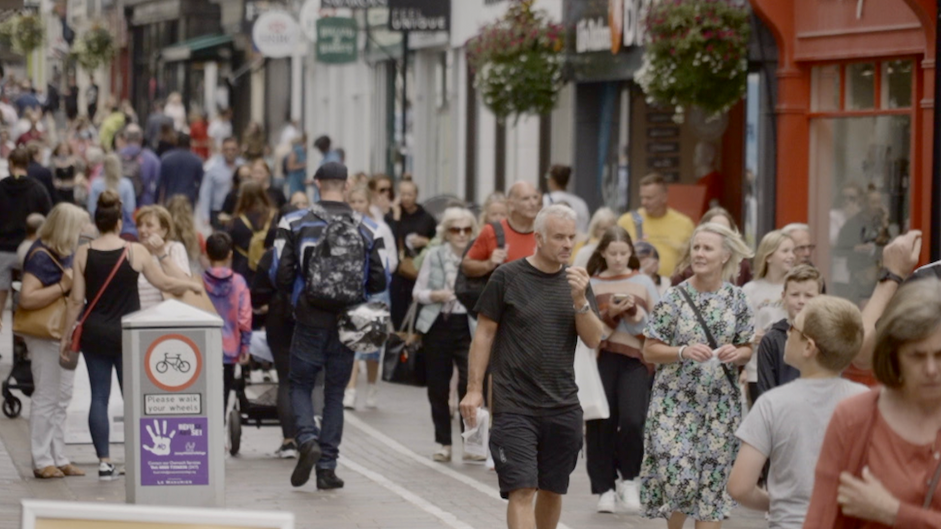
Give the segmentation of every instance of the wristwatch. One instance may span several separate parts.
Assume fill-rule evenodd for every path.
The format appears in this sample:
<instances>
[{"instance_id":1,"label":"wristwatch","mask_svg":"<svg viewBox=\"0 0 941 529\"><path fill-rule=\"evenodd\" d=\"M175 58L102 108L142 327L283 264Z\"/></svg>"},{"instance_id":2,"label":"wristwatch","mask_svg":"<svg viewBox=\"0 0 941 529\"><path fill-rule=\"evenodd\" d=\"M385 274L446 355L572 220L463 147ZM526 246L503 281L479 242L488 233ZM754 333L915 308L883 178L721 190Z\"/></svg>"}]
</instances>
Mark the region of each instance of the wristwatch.
<instances>
[{"instance_id":1,"label":"wristwatch","mask_svg":"<svg viewBox=\"0 0 941 529\"><path fill-rule=\"evenodd\" d=\"M887 281L893 281L900 285L904 282L903 278L885 268L882 268L878 277L878 282L881 283Z\"/></svg>"},{"instance_id":2,"label":"wristwatch","mask_svg":"<svg viewBox=\"0 0 941 529\"><path fill-rule=\"evenodd\" d=\"M573 305L573 309L576 309L575 315L580 315L588 313L590 311L591 307L590 303L586 301L586 303L580 308L578 308Z\"/></svg>"}]
</instances>

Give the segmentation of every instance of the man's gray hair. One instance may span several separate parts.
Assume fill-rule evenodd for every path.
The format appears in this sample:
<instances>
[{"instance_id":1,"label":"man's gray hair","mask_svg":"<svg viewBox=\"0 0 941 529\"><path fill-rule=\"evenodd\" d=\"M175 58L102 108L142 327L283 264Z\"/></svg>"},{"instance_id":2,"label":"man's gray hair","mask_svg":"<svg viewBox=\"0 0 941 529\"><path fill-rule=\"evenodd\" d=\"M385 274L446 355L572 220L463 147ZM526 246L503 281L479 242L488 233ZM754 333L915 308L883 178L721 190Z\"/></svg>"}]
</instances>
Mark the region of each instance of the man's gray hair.
<instances>
[{"instance_id":1,"label":"man's gray hair","mask_svg":"<svg viewBox=\"0 0 941 529\"><path fill-rule=\"evenodd\" d=\"M791 223L782 228L781 230L784 234L789 236L793 233L797 231L805 231L810 232L810 228L808 224L802 223Z\"/></svg>"},{"instance_id":2,"label":"man's gray hair","mask_svg":"<svg viewBox=\"0 0 941 529\"><path fill-rule=\"evenodd\" d=\"M534 222L534 231L539 234L546 236L546 222L549 217L577 222L577 214L572 208L566 205L559 204L555 204L544 208L538 213Z\"/></svg>"},{"instance_id":3,"label":"man's gray hair","mask_svg":"<svg viewBox=\"0 0 941 529\"><path fill-rule=\"evenodd\" d=\"M134 124L129 124L125 129L123 135L126 142L141 145L144 137L141 129L138 125Z\"/></svg>"}]
</instances>

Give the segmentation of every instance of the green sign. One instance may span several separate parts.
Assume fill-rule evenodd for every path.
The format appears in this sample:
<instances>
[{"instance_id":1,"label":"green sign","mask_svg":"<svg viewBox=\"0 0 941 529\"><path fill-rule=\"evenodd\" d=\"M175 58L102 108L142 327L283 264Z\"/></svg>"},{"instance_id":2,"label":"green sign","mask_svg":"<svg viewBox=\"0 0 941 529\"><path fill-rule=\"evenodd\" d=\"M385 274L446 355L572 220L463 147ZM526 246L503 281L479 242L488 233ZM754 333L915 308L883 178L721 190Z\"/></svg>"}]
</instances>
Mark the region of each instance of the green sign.
<instances>
[{"instance_id":1,"label":"green sign","mask_svg":"<svg viewBox=\"0 0 941 529\"><path fill-rule=\"evenodd\" d=\"M317 37L316 48L317 60L324 63L341 64L355 62L357 58L357 44L358 26L356 20L352 18L330 17L319 19L316 24Z\"/></svg>"}]
</instances>

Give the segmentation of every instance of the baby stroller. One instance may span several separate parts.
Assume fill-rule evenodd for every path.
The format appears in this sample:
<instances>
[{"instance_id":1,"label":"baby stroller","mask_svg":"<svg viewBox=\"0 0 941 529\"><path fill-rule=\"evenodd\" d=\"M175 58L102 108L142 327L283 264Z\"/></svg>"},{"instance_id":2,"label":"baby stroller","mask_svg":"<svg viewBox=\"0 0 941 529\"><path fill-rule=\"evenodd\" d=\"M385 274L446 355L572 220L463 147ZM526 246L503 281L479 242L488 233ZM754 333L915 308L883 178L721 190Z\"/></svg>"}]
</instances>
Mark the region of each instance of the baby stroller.
<instances>
[{"instance_id":1,"label":"baby stroller","mask_svg":"<svg viewBox=\"0 0 941 529\"><path fill-rule=\"evenodd\" d=\"M277 379L269 376L270 367L273 360L267 346L264 333L257 333L257 338L253 336L250 362L240 367L233 386L236 396L235 403L228 417L229 453L236 456L240 449L242 425L258 427L280 425L277 406L278 388Z\"/></svg>"},{"instance_id":2,"label":"baby stroller","mask_svg":"<svg viewBox=\"0 0 941 529\"><path fill-rule=\"evenodd\" d=\"M12 370L2 384L2 394L3 398L2 411L5 416L12 419L20 415L22 408L22 401L13 394L11 390L17 390L27 397L32 395L34 388L34 383L31 368L31 363L25 342L21 336L13 335L13 359ZM14 270L14 293L19 291L20 272ZM14 312L16 304L16 297L14 297Z\"/></svg>"}]
</instances>

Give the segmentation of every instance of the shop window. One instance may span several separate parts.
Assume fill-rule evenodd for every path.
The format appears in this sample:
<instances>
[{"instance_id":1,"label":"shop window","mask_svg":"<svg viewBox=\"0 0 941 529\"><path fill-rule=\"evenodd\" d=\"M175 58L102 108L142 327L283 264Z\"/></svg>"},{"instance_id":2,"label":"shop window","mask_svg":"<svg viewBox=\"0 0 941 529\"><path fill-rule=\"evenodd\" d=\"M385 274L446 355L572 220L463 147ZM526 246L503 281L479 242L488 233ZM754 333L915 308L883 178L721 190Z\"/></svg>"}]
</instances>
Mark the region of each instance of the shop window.
<instances>
[{"instance_id":1,"label":"shop window","mask_svg":"<svg viewBox=\"0 0 941 529\"><path fill-rule=\"evenodd\" d=\"M911 114L833 118L817 118L811 121L811 149L812 215L811 224L814 229L817 249L816 262L828 276L828 292L860 303L870 296L877 280L882 251L890 239L909 228L909 190L911 139Z\"/></svg>"},{"instance_id":2,"label":"shop window","mask_svg":"<svg viewBox=\"0 0 941 529\"><path fill-rule=\"evenodd\" d=\"M846 66L845 77L846 81L845 94L845 108L848 110L867 110L875 108L875 65L872 63L855 63Z\"/></svg>"},{"instance_id":3,"label":"shop window","mask_svg":"<svg viewBox=\"0 0 941 529\"><path fill-rule=\"evenodd\" d=\"M840 69L839 65L827 65L823 66L817 66L812 69L812 94L811 107L813 111L831 111L840 109Z\"/></svg>"},{"instance_id":4,"label":"shop window","mask_svg":"<svg viewBox=\"0 0 941 529\"><path fill-rule=\"evenodd\" d=\"M881 107L889 109L912 107L912 74L915 63L911 60L894 60L882 63L881 88Z\"/></svg>"}]
</instances>

